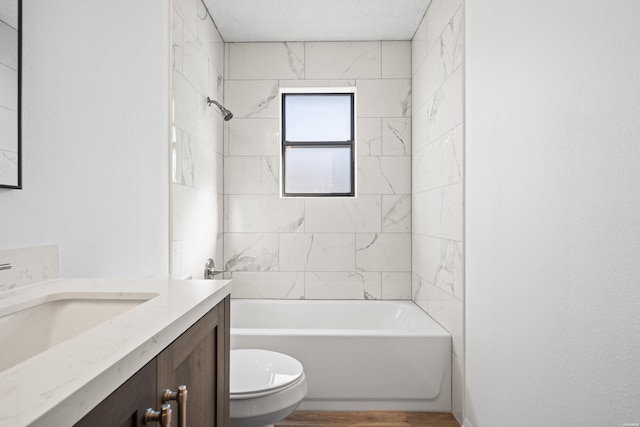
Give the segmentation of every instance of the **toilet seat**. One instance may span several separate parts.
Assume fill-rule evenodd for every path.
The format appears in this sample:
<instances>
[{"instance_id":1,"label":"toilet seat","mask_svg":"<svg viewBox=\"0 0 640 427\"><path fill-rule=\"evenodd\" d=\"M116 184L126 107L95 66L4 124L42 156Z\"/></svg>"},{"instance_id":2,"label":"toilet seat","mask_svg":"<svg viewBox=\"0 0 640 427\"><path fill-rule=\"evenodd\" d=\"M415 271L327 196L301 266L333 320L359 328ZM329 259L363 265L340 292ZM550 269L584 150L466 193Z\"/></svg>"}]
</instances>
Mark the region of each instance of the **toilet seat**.
<instances>
[{"instance_id":1,"label":"toilet seat","mask_svg":"<svg viewBox=\"0 0 640 427\"><path fill-rule=\"evenodd\" d=\"M230 352L230 399L250 399L282 391L295 385L304 379L303 365L292 357L284 354L266 350L252 349L237 349Z\"/></svg>"}]
</instances>

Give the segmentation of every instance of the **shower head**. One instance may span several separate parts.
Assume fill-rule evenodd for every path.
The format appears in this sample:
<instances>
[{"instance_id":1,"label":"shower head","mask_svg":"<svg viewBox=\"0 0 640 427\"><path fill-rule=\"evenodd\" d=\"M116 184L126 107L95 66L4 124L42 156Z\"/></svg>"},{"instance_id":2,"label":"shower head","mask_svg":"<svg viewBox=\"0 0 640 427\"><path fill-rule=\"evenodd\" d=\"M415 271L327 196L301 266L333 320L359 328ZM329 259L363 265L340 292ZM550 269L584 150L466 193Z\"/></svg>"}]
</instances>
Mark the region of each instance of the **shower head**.
<instances>
[{"instance_id":1,"label":"shower head","mask_svg":"<svg viewBox=\"0 0 640 427\"><path fill-rule=\"evenodd\" d=\"M212 106L210 105L213 104L217 106L220 110L222 114L225 121L230 121L233 117L233 113L229 110L216 101L211 99L209 98L211 97L207 97L207 102L208 106Z\"/></svg>"}]
</instances>

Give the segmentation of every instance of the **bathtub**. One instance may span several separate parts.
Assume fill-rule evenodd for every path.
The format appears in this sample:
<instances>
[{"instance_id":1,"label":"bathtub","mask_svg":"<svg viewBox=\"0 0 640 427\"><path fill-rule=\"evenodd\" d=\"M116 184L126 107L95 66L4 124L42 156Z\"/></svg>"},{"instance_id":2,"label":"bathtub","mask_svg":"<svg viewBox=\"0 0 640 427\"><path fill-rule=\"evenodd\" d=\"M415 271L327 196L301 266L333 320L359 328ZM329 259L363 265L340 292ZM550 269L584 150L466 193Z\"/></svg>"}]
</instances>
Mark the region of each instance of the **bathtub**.
<instances>
[{"instance_id":1,"label":"bathtub","mask_svg":"<svg viewBox=\"0 0 640 427\"><path fill-rule=\"evenodd\" d=\"M451 335L411 301L248 300L235 298L231 302L231 348L258 348L281 352L293 356L303 364L308 384L308 392L298 410L350 411L371 410L437 411L451 411Z\"/></svg>"}]
</instances>

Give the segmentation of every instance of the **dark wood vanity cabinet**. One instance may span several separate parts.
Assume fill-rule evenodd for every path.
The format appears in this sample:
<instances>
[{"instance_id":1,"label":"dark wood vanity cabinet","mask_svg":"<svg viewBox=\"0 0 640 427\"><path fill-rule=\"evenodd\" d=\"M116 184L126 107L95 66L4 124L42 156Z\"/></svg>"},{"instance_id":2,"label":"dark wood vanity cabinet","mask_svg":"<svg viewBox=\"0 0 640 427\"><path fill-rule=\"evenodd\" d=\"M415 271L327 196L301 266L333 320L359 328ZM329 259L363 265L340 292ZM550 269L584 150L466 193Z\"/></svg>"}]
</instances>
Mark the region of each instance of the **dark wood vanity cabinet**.
<instances>
[{"instance_id":1,"label":"dark wood vanity cabinet","mask_svg":"<svg viewBox=\"0 0 640 427\"><path fill-rule=\"evenodd\" d=\"M145 425L143 419L144 413L147 408L152 406L156 395L155 389L149 385L155 385L156 379L156 360L154 359L141 369L77 423L74 425L81 427L107 426L128 427Z\"/></svg>"},{"instance_id":2,"label":"dark wood vanity cabinet","mask_svg":"<svg viewBox=\"0 0 640 427\"><path fill-rule=\"evenodd\" d=\"M157 388L161 392L165 389L176 391L180 385L187 385L187 410L188 426L229 426L229 385L229 338L228 327L229 299L227 298L184 333L168 347L157 356ZM162 405L160 392L156 403L157 408ZM173 410L174 420L178 419L178 410ZM179 426L177 421L171 425Z\"/></svg>"},{"instance_id":3,"label":"dark wood vanity cabinet","mask_svg":"<svg viewBox=\"0 0 640 427\"><path fill-rule=\"evenodd\" d=\"M229 322L230 301L228 296L199 320L152 360L77 423L75 427L108 427L160 425L154 422L145 425L144 413L147 408L159 409L163 403L163 394L166 389L177 391L180 385L186 385L187 389L186 410L187 426L198 427L226 427L230 426L229 415ZM178 403L169 401L172 409L171 427L180 427Z\"/></svg>"}]
</instances>

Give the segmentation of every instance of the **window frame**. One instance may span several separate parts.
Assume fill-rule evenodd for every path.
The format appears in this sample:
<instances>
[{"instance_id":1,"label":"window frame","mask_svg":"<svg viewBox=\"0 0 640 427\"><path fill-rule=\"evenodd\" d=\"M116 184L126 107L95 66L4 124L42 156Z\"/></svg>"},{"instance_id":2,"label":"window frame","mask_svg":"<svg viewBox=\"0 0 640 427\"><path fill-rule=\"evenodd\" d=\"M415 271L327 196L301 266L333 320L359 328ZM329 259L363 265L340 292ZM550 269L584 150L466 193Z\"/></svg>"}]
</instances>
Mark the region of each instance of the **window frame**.
<instances>
[{"instance_id":1,"label":"window frame","mask_svg":"<svg viewBox=\"0 0 640 427\"><path fill-rule=\"evenodd\" d=\"M343 88L315 88L304 87L300 88L280 88L280 149L280 197L286 198L291 197L324 198L328 197L355 198L357 185L356 180L357 173L356 126L356 92L355 87ZM315 148L346 147L350 148L351 159L349 172L351 185L349 192L343 193L332 192L328 193L287 193L285 190L286 162L285 160L287 147L302 147ZM350 110L350 120L351 132L350 139L346 141L286 141L286 117L285 98L288 96L315 96L349 96L351 101Z\"/></svg>"}]
</instances>

